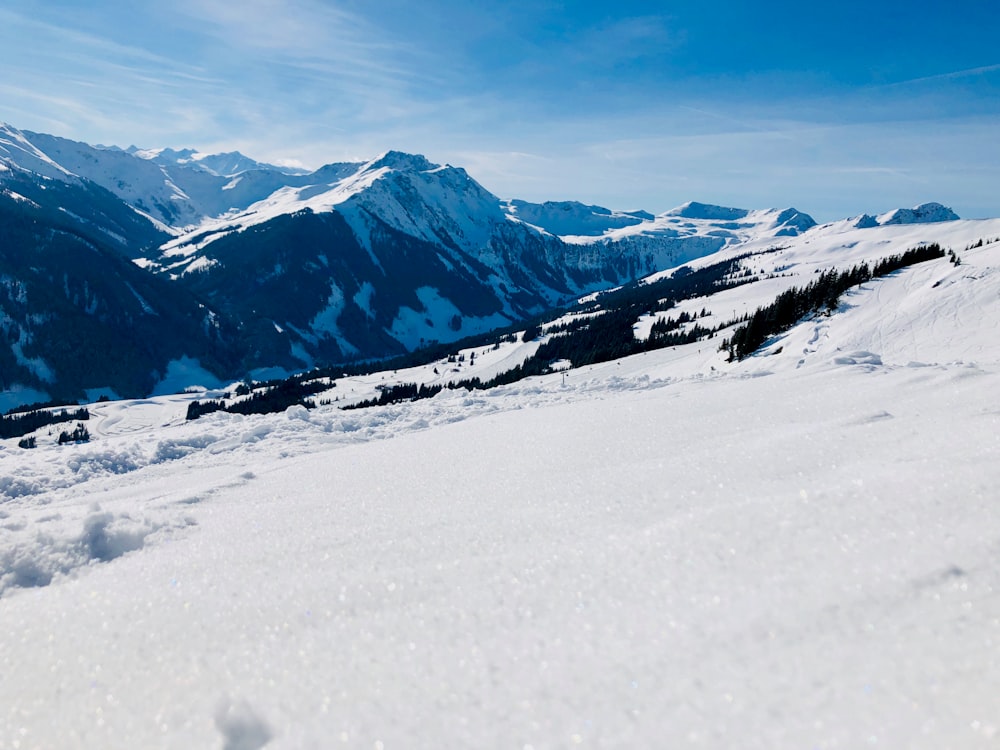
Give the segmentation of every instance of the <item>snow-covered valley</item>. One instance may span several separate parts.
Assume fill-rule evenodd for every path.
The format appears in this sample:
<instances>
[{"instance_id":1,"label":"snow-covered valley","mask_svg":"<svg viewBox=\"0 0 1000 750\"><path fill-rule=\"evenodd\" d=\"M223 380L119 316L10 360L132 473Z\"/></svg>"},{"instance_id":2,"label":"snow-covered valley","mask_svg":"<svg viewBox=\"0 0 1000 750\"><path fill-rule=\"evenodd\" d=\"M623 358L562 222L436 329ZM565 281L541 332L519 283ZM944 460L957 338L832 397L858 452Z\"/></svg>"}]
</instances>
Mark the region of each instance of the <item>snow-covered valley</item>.
<instances>
[{"instance_id":1,"label":"snow-covered valley","mask_svg":"<svg viewBox=\"0 0 1000 750\"><path fill-rule=\"evenodd\" d=\"M832 264L848 264L935 239L959 252L960 266L941 258L876 279L845 295L835 313L811 316L743 362L730 362L711 339L531 379L487 391L445 390L431 399L354 411L336 408L392 382L426 382L500 371L524 359L537 344L516 342L415 369L339 379L324 406L250 418L221 412L185 422L189 394L93 405L90 443L60 447L43 431L34 451L3 441L0 467L0 748L438 748L442 747L987 748L1000 743L1000 522L997 507L1000 472L1000 246L1000 223L993 221L867 229L833 226L811 230L782 252L752 257L762 280L685 304L724 321Z\"/></svg>"}]
</instances>

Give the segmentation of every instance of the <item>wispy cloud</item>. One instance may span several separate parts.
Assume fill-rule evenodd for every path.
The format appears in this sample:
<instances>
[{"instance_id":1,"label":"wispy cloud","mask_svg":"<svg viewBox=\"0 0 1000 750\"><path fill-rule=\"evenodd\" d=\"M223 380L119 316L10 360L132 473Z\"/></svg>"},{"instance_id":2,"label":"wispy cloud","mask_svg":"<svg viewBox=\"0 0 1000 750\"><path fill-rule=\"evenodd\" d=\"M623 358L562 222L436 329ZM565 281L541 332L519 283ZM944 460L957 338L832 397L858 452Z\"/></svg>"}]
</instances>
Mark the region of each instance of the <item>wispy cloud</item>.
<instances>
[{"instance_id":1,"label":"wispy cloud","mask_svg":"<svg viewBox=\"0 0 1000 750\"><path fill-rule=\"evenodd\" d=\"M208 34L226 47L272 62L298 66L305 71L348 78L366 78L373 86L401 86L427 76L426 53L398 38L387 38L387 34L362 15L345 10L334 3L304 0L291 4L280 0L246 0L237 4L224 0L179 0L176 9L192 23L188 30Z\"/></svg>"},{"instance_id":2,"label":"wispy cloud","mask_svg":"<svg viewBox=\"0 0 1000 750\"><path fill-rule=\"evenodd\" d=\"M912 78L896 82L881 85L873 88L882 89L890 89L929 83L938 83L982 76L992 73L1000 72L1000 64L994 64L985 66L976 67L934 75Z\"/></svg>"},{"instance_id":3,"label":"wispy cloud","mask_svg":"<svg viewBox=\"0 0 1000 750\"><path fill-rule=\"evenodd\" d=\"M0 88L4 93L3 109L31 110L29 124L35 120L67 124L60 134L81 138L99 134L101 139L114 138L128 125L153 126L154 132L164 132L166 122L181 123L190 120L174 115L175 107L193 88L219 88L221 81L206 74L205 69L188 61L157 53L136 44L127 44L107 36L70 26L68 21L56 21L6 9L0 11L0 45L3 49L4 82Z\"/></svg>"},{"instance_id":4,"label":"wispy cloud","mask_svg":"<svg viewBox=\"0 0 1000 750\"><path fill-rule=\"evenodd\" d=\"M120 43L109 38L84 32L62 24L47 22L35 17L0 8L0 24L6 28L9 34L26 34L33 40L36 47L44 48L47 54L62 52L62 56L95 60L94 54L110 58L140 61L172 70L184 71L192 75L203 72L196 67L173 58L156 54L144 48Z\"/></svg>"},{"instance_id":5,"label":"wispy cloud","mask_svg":"<svg viewBox=\"0 0 1000 750\"><path fill-rule=\"evenodd\" d=\"M266 0L251 0L238 4L216 0L177 0L168 12L158 6L153 17L137 13L136 44L124 42L133 30L107 23L107 31L84 9L76 10L72 19L60 20L0 9L0 55L8 95L0 105L0 113L35 111L28 120L66 123L63 134L84 139L147 139L153 145L197 145L209 142L263 142L281 132L292 134L285 148L326 140L318 131L335 132L378 127L428 116L433 109L431 93L442 89L441 67L428 63L431 55L381 32L366 17L340 9L335 3L306 0L290 4ZM304 158L302 153L289 153L285 158Z\"/></svg>"}]
</instances>

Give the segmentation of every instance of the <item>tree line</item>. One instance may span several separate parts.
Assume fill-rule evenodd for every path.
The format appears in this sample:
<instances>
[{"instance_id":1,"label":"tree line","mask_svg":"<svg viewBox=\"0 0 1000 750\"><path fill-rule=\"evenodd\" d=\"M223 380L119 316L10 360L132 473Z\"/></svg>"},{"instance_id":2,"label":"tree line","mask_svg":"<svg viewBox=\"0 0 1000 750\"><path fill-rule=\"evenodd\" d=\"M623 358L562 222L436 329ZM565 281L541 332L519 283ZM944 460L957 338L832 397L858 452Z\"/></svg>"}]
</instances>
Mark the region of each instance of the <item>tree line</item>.
<instances>
[{"instance_id":1,"label":"tree line","mask_svg":"<svg viewBox=\"0 0 1000 750\"><path fill-rule=\"evenodd\" d=\"M85 421L89 419L90 413L85 407L74 410L65 409L54 411L40 410L16 413L0 416L0 438L9 438L22 436L49 425L69 421Z\"/></svg>"},{"instance_id":2,"label":"tree line","mask_svg":"<svg viewBox=\"0 0 1000 750\"><path fill-rule=\"evenodd\" d=\"M259 384L253 389L242 384L236 391L237 395L250 397L229 403L224 399L201 401L192 401L187 407L186 420L193 420L210 413L218 411L244 415L273 413L283 411L293 405L302 405L309 409L316 408L316 403L308 397L330 388L329 384L316 379L314 374L305 374L285 379Z\"/></svg>"},{"instance_id":3,"label":"tree line","mask_svg":"<svg viewBox=\"0 0 1000 750\"><path fill-rule=\"evenodd\" d=\"M803 288L793 287L780 294L771 304L759 308L723 342L720 349L728 352L730 361L744 360L758 350L768 338L788 330L807 315L826 309L832 312L838 306L841 295L851 288L876 278L882 277L907 266L946 256L944 252L937 243L911 249L903 253L887 257L871 267L865 262L845 271L828 270L820 273L818 278Z\"/></svg>"}]
</instances>

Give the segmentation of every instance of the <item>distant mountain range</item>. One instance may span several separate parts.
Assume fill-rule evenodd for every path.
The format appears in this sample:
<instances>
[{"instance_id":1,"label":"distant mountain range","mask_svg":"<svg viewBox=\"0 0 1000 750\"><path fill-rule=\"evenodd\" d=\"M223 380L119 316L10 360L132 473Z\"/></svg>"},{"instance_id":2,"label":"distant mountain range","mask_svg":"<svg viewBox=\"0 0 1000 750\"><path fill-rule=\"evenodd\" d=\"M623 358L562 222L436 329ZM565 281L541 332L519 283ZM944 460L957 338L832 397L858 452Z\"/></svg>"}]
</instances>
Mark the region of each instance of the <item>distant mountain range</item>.
<instances>
[{"instance_id":1,"label":"distant mountain range","mask_svg":"<svg viewBox=\"0 0 1000 750\"><path fill-rule=\"evenodd\" d=\"M310 172L261 163L238 153L207 155L198 152L93 146L0 124L0 389L13 401L75 399L101 392L134 398L164 387L178 367L205 378L237 378L253 371L297 370L317 365L378 358L507 326L543 313L587 293L615 286L745 243L774 243L809 233L817 223L796 209L745 210L692 202L661 214L616 211L574 202L532 203L495 197L459 168L392 150L368 162L330 164ZM927 205L853 219L853 226L871 228L959 219L939 203Z\"/></svg>"}]
</instances>

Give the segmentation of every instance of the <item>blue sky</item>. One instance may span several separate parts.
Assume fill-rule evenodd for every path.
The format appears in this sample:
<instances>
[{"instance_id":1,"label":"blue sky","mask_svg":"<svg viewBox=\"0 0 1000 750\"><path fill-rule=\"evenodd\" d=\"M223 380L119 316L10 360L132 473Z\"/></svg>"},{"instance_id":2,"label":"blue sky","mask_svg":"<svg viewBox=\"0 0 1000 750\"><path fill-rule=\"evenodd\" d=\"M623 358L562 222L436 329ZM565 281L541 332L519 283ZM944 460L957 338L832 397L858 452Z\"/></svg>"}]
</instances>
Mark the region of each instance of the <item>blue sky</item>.
<instances>
[{"instance_id":1,"label":"blue sky","mask_svg":"<svg viewBox=\"0 0 1000 750\"><path fill-rule=\"evenodd\" d=\"M994 0L811 3L761 2L504 2L492 7L448 0L173 0L169 3L115 0L23 0L0 8L0 119L19 127L95 143L240 151L264 161L296 161L312 168L331 161L366 159L390 148L422 153L433 161L460 165L499 196L544 200L574 199L618 208L663 211L690 199L750 208L794 206L824 220L938 199L966 217L1000 216L1000 15Z\"/></svg>"}]
</instances>

